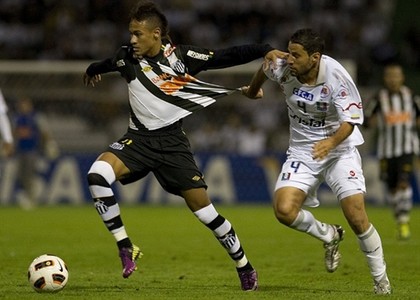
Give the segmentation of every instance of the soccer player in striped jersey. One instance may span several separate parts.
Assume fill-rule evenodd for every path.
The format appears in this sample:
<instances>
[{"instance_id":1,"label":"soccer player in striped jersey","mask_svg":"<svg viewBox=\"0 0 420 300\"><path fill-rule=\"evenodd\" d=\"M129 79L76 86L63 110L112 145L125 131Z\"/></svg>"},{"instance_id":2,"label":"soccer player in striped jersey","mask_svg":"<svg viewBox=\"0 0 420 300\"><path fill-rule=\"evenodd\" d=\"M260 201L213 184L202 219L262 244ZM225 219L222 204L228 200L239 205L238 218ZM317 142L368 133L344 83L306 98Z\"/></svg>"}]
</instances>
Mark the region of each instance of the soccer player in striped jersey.
<instances>
[{"instance_id":1,"label":"soccer player in striped jersey","mask_svg":"<svg viewBox=\"0 0 420 300\"><path fill-rule=\"evenodd\" d=\"M367 126L377 125L377 155L380 161L380 178L385 182L387 201L392 207L397 224L398 238L406 240L411 236L409 224L413 200L413 192L410 180L414 170L414 160L419 151L418 127L420 124L420 98L413 93L404 83L405 78L402 66L397 64L390 64L384 68L383 75L384 86L378 92L368 103L365 110L366 122Z\"/></svg>"},{"instance_id":2,"label":"soccer player in striped jersey","mask_svg":"<svg viewBox=\"0 0 420 300\"><path fill-rule=\"evenodd\" d=\"M257 71L248 87L243 87L243 93L250 98L260 98L263 94L261 87L267 78L279 83L288 108L290 135L286 161L283 165L275 187L274 200L274 213L279 222L291 228L308 234L323 242L325 250L325 264L327 271L334 272L337 268L341 257L338 247L344 236L344 231L341 226L324 223L316 219L310 211L303 209L303 205L315 207L320 204L316 197L317 190L322 182L326 182L337 197L347 221L357 237L360 247L366 258L374 283L374 292L378 294L390 294L391 289L386 270L381 239L374 226L369 222L364 203L365 183L360 156L356 146L364 142L358 127L363 121L363 115L361 99L353 81L342 65L332 58L323 54L324 42L320 36L310 29L302 29L295 32L291 37L288 44L288 53L282 52L277 63L266 63Z\"/></svg>"},{"instance_id":3,"label":"soccer player in striped jersey","mask_svg":"<svg viewBox=\"0 0 420 300\"><path fill-rule=\"evenodd\" d=\"M84 85L93 85L101 79L101 74L109 72L118 72L128 83L130 117L128 131L120 140L111 144L107 150L98 157L88 172L88 182L96 208L105 224L116 240L123 267L123 278L129 277L136 268L136 260L141 254L139 247L133 244L126 231L120 213L120 209L111 187L116 180L124 184L136 181L153 172L159 182L166 191L183 197L188 207L201 222L210 229L235 263L243 290L250 291L257 289L257 273L247 258L237 235L231 223L217 212L206 192L207 187L202 174L195 163L188 139L182 129L182 119L190 114L215 102L216 98L230 94L235 91L201 81L193 77L202 70L222 68L246 63L265 56L271 56L273 48L268 45L246 45L217 50L210 50L188 45L172 45L168 36L168 25L166 17L152 2L140 2L132 11L129 25L130 45L121 47L113 57L90 65L84 75ZM191 255L201 255L199 252Z\"/></svg>"}]
</instances>

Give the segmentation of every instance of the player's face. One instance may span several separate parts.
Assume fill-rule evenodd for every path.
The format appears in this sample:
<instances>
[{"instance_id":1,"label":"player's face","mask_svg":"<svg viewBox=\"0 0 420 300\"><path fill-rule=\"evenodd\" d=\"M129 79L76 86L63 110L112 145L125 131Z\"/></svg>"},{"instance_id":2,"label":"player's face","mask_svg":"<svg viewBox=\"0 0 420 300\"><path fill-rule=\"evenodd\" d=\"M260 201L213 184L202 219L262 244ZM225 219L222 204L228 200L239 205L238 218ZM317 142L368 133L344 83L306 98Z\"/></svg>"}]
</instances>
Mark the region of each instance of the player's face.
<instances>
[{"instance_id":1,"label":"player's face","mask_svg":"<svg viewBox=\"0 0 420 300\"><path fill-rule=\"evenodd\" d=\"M161 45L161 41L160 30L158 27L154 27L150 22L146 20L140 21L135 20L131 20L129 26L130 38L130 42L137 57L154 57L159 53Z\"/></svg>"},{"instance_id":2,"label":"player's face","mask_svg":"<svg viewBox=\"0 0 420 300\"><path fill-rule=\"evenodd\" d=\"M402 68L399 66L390 66L384 69L384 82L386 86L390 91L395 93L398 92L403 84L404 80L404 76Z\"/></svg>"},{"instance_id":3,"label":"player's face","mask_svg":"<svg viewBox=\"0 0 420 300\"><path fill-rule=\"evenodd\" d=\"M317 52L311 55L309 55L302 45L295 43L289 43L288 47L289 55L287 61L291 71L291 74L299 79L303 77L304 78L309 76L314 75L316 80L318 62L321 55Z\"/></svg>"}]
</instances>

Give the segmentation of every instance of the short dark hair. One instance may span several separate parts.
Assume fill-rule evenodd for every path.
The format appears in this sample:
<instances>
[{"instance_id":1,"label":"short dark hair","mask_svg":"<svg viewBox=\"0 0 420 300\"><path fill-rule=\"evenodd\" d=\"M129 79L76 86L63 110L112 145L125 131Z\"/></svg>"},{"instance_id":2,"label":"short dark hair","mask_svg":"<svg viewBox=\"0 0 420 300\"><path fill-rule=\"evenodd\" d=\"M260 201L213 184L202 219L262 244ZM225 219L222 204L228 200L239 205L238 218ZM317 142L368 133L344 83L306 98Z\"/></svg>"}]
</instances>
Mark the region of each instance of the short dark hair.
<instances>
[{"instance_id":1,"label":"short dark hair","mask_svg":"<svg viewBox=\"0 0 420 300\"><path fill-rule=\"evenodd\" d=\"M154 23L155 26L161 28L161 37L168 37L169 33L168 22L166 17L160 10L154 2L148 1L140 1L132 10L130 14L130 19L138 21L148 20Z\"/></svg>"},{"instance_id":2,"label":"short dark hair","mask_svg":"<svg viewBox=\"0 0 420 300\"><path fill-rule=\"evenodd\" d=\"M316 52L323 53L325 46L325 42L324 40L319 34L308 28L303 28L305 29L300 29L298 30L291 36L290 41L292 43L296 43L302 45L306 52L310 55Z\"/></svg>"}]
</instances>

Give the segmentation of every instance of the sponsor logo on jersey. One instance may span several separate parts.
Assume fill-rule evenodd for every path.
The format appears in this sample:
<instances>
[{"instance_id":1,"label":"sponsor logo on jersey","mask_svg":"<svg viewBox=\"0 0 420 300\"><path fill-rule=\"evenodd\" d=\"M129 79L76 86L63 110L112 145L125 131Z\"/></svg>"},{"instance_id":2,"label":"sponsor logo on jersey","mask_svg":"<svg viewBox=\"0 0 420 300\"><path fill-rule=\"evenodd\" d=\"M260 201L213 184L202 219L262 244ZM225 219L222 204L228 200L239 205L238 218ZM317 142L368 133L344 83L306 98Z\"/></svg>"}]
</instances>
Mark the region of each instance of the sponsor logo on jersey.
<instances>
[{"instance_id":1,"label":"sponsor logo on jersey","mask_svg":"<svg viewBox=\"0 0 420 300\"><path fill-rule=\"evenodd\" d=\"M194 181L198 181L202 178L200 176L196 175L191 179Z\"/></svg>"},{"instance_id":2,"label":"sponsor logo on jersey","mask_svg":"<svg viewBox=\"0 0 420 300\"><path fill-rule=\"evenodd\" d=\"M291 119L297 120L298 123L304 125L306 125L310 127L324 127L325 125L325 119L317 120L311 118L307 119L300 117L297 115L289 115Z\"/></svg>"},{"instance_id":3,"label":"sponsor logo on jersey","mask_svg":"<svg viewBox=\"0 0 420 300\"><path fill-rule=\"evenodd\" d=\"M173 75L167 73L163 73L159 75L158 75L155 77L150 79L151 82L155 84L159 83L160 81L164 81L169 80L173 78Z\"/></svg>"},{"instance_id":4,"label":"sponsor logo on jersey","mask_svg":"<svg viewBox=\"0 0 420 300\"><path fill-rule=\"evenodd\" d=\"M116 150L122 150L124 148L124 144L118 143L119 142L115 142L113 143L109 146L109 147Z\"/></svg>"},{"instance_id":5,"label":"sponsor logo on jersey","mask_svg":"<svg viewBox=\"0 0 420 300\"><path fill-rule=\"evenodd\" d=\"M143 72L147 72L152 71L153 68L150 66L146 66L142 68L141 71Z\"/></svg>"},{"instance_id":6,"label":"sponsor logo on jersey","mask_svg":"<svg viewBox=\"0 0 420 300\"><path fill-rule=\"evenodd\" d=\"M191 57L195 59L203 60L204 61L208 61L211 56L211 52L210 54L199 53L192 50L190 50L187 52L187 56Z\"/></svg>"},{"instance_id":7,"label":"sponsor logo on jersey","mask_svg":"<svg viewBox=\"0 0 420 300\"><path fill-rule=\"evenodd\" d=\"M403 124L411 121L411 113L409 112L390 112L386 114L385 115L384 117L386 124L390 125Z\"/></svg>"},{"instance_id":8,"label":"sponsor logo on jersey","mask_svg":"<svg viewBox=\"0 0 420 300\"><path fill-rule=\"evenodd\" d=\"M354 170L350 170L348 179L358 179L357 175L356 177L356 172Z\"/></svg>"},{"instance_id":9,"label":"sponsor logo on jersey","mask_svg":"<svg viewBox=\"0 0 420 300\"><path fill-rule=\"evenodd\" d=\"M313 100L314 96L314 95L306 91L296 88L293 89L293 94L306 100L311 101Z\"/></svg>"}]
</instances>

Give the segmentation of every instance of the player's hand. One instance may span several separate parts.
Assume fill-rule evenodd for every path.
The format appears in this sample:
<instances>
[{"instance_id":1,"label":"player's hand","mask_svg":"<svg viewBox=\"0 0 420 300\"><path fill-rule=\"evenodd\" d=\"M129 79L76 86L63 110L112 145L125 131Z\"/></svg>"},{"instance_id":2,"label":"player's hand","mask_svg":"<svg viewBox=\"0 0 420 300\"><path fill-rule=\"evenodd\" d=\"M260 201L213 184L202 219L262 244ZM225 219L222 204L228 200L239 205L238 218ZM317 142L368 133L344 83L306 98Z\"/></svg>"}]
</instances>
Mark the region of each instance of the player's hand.
<instances>
[{"instance_id":1,"label":"player's hand","mask_svg":"<svg viewBox=\"0 0 420 300\"><path fill-rule=\"evenodd\" d=\"M260 99L262 98L264 93L262 88L260 88L256 95L250 95L249 92L249 86L244 86L240 88L243 95L251 99Z\"/></svg>"},{"instance_id":2,"label":"player's hand","mask_svg":"<svg viewBox=\"0 0 420 300\"><path fill-rule=\"evenodd\" d=\"M278 58L287 60L289 53L285 52L275 49L267 53L264 58L266 62L271 62L275 63L276 62Z\"/></svg>"},{"instance_id":3,"label":"player's hand","mask_svg":"<svg viewBox=\"0 0 420 300\"><path fill-rule=\"evenodd\" d=\"M314 160L320 160L324 159L335 146L331 139L324 139L314 144L312 151L312 156Z\"/></svg>"},{"instance_id":4,"label":"player's hand","mask_svg":"<svg viewBox=\"0 0 420 300\"><path fill-rule=\"evenodd\" d=\"M101 82L101 75L99 74L92 77L85 73L83 77L83 81L85 86L93 85L91 86L94 87L96 82L97 84L100 80Z\"/></svg>"}]
</instances>

